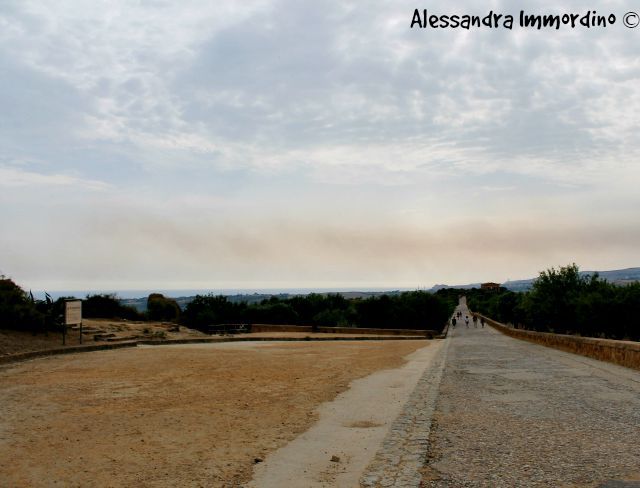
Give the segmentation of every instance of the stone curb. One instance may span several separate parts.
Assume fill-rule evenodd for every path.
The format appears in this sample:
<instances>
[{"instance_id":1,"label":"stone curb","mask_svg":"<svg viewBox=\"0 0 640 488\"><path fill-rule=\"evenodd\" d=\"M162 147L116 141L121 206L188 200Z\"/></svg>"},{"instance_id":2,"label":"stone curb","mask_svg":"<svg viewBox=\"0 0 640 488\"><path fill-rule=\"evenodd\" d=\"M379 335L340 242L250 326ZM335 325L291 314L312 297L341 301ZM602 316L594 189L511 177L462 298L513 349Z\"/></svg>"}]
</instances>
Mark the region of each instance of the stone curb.
<instances>
[{"instance_id":1,"label":"stone curb","mask_svg":"<svg viewBox=\"0 0 640 488\"><path fill-rule=\"evenodd\" d=\"M391 426L384 440L381 448L360 478L360 487L367 488L393 487L398 488L417 488L421 485L422 477L421 469L425 464L429 446L432 418L439 392L439 387L446 362L446 358L450 339L446 340L434 361L427 367L410 396L401 413Z\"/></svg>"},{"instance_id":2,"label":"stone curb","mask_svg":"<svg viewBox=\"0 0 640 488\"><path fill-rule=\"evenodd\" d=\"M282 342L307 342L330 341L374 341L397 340L430 340L429 338L417 336L390 336L386 337L380 336L364 336L360 337L320 337L296 338L286 337L282 338L272 337L261 337L257 338L243 337L234 337L215 339L204 338L200 339L180 339L156 341L150 340L146 340L136 341L141 345L163 345L184 344L207 343L244 342L271 342L275 341Z\"/></svg>"},{"instance_id":3,"label":"stone curb","mask_svg":"<svg viewBox=\"0 0 640 488\"><path fill-rule=\"evenodd\" d=\"M125 341L121 342L104 344L95 344L83 346L72 346L65 348L60 348L26 352L22 353L13 354L5 356L0 356L0 364L5 364L27 360L42 357L75 353L117 349L137 346L137 341Z\"/></svg>"}]
</instances>

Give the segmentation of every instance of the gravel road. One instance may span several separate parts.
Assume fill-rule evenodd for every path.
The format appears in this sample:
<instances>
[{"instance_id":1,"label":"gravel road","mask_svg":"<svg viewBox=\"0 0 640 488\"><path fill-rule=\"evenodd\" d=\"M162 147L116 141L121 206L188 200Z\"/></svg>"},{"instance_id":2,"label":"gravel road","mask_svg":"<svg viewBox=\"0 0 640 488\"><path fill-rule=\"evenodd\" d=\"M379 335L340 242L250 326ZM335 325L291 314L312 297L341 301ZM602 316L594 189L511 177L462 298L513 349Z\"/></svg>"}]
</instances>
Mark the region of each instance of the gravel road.
<instances>
[{"instance_id":1,"label":"gravel road","mask_svg":"<svg viewBox=\"0 0 640 488\"><path fill-rule=\"evenodd\" d=\"M615 487L640 486L640 372L506 337L490 327L465 327L464 316L455 329L450 330L449 345L432 424L427 461L423 469L422 487Z\"/></svg>"}]
</instances>

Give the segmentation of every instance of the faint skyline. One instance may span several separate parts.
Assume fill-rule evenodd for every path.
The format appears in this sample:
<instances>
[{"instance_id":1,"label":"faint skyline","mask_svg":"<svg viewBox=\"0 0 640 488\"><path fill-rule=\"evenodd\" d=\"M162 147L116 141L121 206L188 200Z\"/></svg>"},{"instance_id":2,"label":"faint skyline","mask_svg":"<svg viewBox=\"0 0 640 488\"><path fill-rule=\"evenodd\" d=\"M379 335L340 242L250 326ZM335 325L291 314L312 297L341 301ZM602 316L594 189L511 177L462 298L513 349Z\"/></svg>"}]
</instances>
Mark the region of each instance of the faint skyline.
<instances>
[{"instance_id":1,"label":"faint skyline","mask_svg":"<svg viewBox=\"0 0 640 488\"><path fill-rule=\"evenodd\" d=\"M20 0L0 4L0 272L33 289L91 289L416 287L533 277L548 267L576 262L584 269L610 269L637 266L640 241L640 143L640 53L636 30L623 27L620 16L633 7L615 0L588 7L619 16L618 23L605 29L565 29L557 31L409 29L415 7L441 13L484 14L491 10L514 14L521 8L540 13L585 11L579 2L493 2L482 8L474 2L433 2L423 6L408 2L166 1L47 2Z\"/></svg>"}]
</instances>

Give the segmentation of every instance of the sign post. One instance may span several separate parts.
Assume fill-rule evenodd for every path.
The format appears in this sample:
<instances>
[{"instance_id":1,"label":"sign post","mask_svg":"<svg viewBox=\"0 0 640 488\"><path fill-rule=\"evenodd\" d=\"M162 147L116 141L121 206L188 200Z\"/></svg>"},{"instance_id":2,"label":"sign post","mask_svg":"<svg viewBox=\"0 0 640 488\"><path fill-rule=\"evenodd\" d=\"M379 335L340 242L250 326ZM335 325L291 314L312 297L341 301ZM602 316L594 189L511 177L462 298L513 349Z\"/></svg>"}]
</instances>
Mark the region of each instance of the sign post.
<instances>
[{"instance_id":1,"label":"sign post","mask_svg":"<svg viewBox=\"0 0 640 488\"><path fill-rule=\"evenodd\" d=\"M80 325L80 344L82 344L82 300L65 300L65 320L63 332L63 345L65 342L66 330L67 326L72 325Z\"/></svg>"}]
</instances>

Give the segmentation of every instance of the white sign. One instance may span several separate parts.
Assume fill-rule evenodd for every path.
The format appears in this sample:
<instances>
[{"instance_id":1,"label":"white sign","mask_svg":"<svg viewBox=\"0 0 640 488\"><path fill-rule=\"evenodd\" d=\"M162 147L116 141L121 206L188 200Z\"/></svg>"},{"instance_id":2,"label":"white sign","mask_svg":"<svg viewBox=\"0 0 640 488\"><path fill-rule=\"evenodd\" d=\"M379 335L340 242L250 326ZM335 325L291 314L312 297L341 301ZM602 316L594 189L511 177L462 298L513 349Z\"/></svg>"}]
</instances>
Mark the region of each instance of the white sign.
<instances>
[{"instance_id":1,"label":"white sign","mask_svg":"<svg viewBox=\"0 0 640 488\"><path fill-rule=\"evenodd\" d=\"M69 325L82 324L82 300L74 300L72 301L65 301L65 324Z\"/></svg>"}]
</instances>

